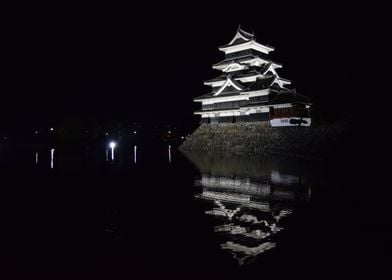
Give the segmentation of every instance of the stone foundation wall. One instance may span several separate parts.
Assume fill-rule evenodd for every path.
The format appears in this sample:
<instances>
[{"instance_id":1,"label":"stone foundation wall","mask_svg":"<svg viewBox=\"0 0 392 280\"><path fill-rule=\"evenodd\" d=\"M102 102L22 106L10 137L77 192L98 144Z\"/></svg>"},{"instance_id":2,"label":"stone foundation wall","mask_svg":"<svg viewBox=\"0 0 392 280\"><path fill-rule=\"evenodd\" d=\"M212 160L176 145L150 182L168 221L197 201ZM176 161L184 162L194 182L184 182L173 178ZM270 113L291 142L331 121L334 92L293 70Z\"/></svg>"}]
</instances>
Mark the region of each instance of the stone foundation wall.
<instances>
[{"instance_id":1,"label":"stone foundation wall","mask_svg":"<svg viewBox=\"0 0 392 280\"><path fill-rule=\"evenodd\" d=\"M189 136L179 148L184 151L217 152L227 152L237 154L273 154L314 159L322 159L335 152L347 132L348 124L342 124L326 125L311 127L270 127L268 122L254 122L250 123L232 123L210 124L201 124L199 128L195 130L193 134Z\"/></svg>"}]
</instances>

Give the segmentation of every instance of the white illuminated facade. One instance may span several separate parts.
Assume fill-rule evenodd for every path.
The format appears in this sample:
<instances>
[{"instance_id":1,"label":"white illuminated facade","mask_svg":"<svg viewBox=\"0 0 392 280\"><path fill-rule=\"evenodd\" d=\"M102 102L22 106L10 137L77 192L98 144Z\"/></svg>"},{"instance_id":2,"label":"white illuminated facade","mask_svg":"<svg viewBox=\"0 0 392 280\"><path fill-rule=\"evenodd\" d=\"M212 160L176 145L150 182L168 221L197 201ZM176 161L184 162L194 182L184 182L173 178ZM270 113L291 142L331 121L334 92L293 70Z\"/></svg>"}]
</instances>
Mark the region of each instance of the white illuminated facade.
<instances>
[{"instance_id":1,"label":"white illuminated facade","mask_svg":"<svg viewBox=\"0 0 392 280\"><path fill-rule=\"evenodd\" d=\"M201 102L201 109L194 113L201 116L201 123L218 123L251 122L257 121L268 123L272 126L310 126L311 120L309 116L310 103L307 98L296 93L295 89L289 89L285 86L291 85L290 81L279 76L276 70L283 66L270 60L266 57L275 48L256 42L254 33L248 33L239 27L233 39L226 45L218 48L225 53L225 59L213 65L214 69L221 71L221 75L213 79L204 82L204 84L211 87L211 91L204 95L194 98L195 102Z\"/></svg>"}]
</instances>

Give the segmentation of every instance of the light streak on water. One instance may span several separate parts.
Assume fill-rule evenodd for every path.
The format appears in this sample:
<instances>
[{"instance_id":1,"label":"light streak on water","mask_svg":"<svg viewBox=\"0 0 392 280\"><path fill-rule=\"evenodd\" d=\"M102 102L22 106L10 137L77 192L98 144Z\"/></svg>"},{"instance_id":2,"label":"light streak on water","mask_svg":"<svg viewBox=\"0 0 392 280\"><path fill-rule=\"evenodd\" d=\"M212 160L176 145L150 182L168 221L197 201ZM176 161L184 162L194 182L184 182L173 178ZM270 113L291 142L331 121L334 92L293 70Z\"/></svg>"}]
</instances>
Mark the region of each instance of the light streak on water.
<instances>
[{"instance_id":1,"label":"light streak on water","mask_svg":"<svg viewBox=\"0 0 392 280\"><path fill-rule=\"evenodd\" d=\"M111 149L111 159L113 162L114 158L114 148L116 147L116 143L112 141L112 143L111 141L109 145Z\"/></svg>"},{"instance_id":2,"label":"light streak on water","mask_svg":"<svg viewBox=\"0 0 392 280\"><path fill-rule=\"evenodd\" d=\"M54 154L55 150L53 147L51 150L51 161L50 166L52 170L54 167Z\"/></svg>"},{"instance_id":3,"label":"light streak on water","mask_svg":"<svg viewBox=\"0 0 392 280\"><path fill-rule=\"evenodd\" d=\"M136 165L137 161L137 147L135 144L134 149L134 162Z\"/></svg>"}]
</instances>

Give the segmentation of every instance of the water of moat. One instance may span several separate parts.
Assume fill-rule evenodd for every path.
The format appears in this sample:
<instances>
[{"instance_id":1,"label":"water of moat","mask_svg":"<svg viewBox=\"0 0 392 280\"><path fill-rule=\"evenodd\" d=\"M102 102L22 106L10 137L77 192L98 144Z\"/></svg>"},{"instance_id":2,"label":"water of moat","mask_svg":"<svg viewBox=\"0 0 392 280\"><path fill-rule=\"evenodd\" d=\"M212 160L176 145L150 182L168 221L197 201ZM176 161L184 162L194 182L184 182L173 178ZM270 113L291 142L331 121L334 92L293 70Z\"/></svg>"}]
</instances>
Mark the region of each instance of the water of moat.
<instances>
[{"instance_id":1,"label":"water of moat","mask_svg":"<svg viewBox=\"0 0 392 280\"><path fill-rule=\"evenodd\" d=\"M244 279L253 277L269 279L317 279L344 278L351 275L361 263L364 245L351 202L341 188L347 181L326 168L323 163L271 157L230 156L219 154L182 153L174 148L164 147L153 149L142 147L117 150L112 161L110 152L103 149L99 155L52 151L52 159L50 149L38 151L1 151L0 172L1 274L6 274L8 279L223 279Z\"/></svg>"}]
</instances>

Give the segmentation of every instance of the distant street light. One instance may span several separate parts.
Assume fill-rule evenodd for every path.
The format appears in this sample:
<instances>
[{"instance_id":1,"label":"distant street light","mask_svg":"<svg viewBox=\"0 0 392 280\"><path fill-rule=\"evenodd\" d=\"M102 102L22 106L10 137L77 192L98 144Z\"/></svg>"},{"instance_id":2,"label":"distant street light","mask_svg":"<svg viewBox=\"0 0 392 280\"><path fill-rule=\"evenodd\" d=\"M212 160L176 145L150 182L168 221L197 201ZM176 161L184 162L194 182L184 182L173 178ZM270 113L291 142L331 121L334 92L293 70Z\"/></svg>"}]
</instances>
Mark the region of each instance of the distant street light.
<instances>
[{"instance_id":1,"label":"distant street light","mask_svg":"<svg viewBox=\"0 0 392 280\"><path fill-rule=\"evenodd\" d=\"M54 128L52 127L51 126L50 131L54 131Z\"/></svg>"},{"instance_id":2,"label":"distant street light","mask_svg":"<svg viewBox=\"0 0 392 280\"><path fill-rule=\"evenodd\" d=\"M114 159L114 149L116 146L116 144L113 140L112 143L111 141L109 145L111 149L111 157L113 161Z\"/></svg>"}]
</instances>

